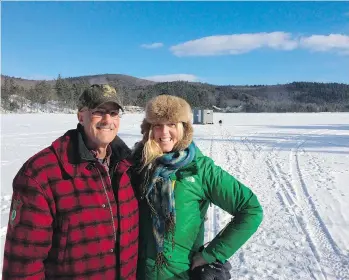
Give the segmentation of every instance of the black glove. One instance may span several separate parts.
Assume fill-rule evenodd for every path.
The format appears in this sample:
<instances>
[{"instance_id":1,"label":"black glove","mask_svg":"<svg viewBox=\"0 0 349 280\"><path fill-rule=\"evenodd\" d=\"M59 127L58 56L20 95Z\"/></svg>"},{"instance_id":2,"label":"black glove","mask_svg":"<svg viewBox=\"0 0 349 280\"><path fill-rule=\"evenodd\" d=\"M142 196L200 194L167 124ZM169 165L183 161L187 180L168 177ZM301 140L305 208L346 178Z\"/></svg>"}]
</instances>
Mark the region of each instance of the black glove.
<instances>
[{"instance_id":1,"label":"black glove","mask_svg":"<svg viewBox=\"0 0 349 280\"><path fill-rule=\"evenodd\" d=\"M227 262L223 264L218 261L213 262L215 263L208 264L201 266L197 267L193 270L191 270L190 275L190 279L193 280L227 280L231 279L230 271L232 267L230 263L227 260Z\"/></svg>"}]
</instances>

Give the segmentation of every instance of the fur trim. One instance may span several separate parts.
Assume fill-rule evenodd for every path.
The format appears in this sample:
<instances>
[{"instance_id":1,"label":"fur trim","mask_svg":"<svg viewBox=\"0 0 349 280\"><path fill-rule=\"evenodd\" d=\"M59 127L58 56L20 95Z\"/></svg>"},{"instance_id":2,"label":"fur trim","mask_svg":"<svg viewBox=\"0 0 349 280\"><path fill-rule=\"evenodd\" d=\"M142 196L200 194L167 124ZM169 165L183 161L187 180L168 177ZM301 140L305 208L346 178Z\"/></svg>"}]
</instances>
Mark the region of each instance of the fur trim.
<instances>
[{"instance_id":1,"label":"fur trim","mask_svg":"<svg viewBox=\"0 0 349 280\"><path fill-rule=\"evenodd\" d=\"M143 138L142 142L144 143L148 140L149 134L150 129L152 124L163 122L171 122L175 123L182 122L184 131L182 140L178 142L174 148L177 151L186 149L192 141L193 137L192 114L191 108L189 104L183 99L175 96L165 95L161 95L154 98L147 103L146 108L146 115L141 125L141 133L143 134Z\"/></svg>"}]
</instances>

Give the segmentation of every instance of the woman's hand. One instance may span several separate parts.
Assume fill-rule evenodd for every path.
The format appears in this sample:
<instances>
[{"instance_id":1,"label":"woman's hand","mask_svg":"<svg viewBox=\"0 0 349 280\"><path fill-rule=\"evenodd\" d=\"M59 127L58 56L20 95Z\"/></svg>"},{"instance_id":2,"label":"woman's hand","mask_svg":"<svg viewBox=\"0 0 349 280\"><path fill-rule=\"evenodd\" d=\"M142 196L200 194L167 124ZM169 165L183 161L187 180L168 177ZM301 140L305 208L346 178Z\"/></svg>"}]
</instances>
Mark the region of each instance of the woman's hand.
<instances>
[{"instance_id":1,"label":"woman's hand","mask_svg":"<svg viewBox=\"0 0 349 280\"><path fill-rule=\"evenodd\" d=\"M193 257L192 265L191 266L191 270L195 269L197 267L204 265L208 263L203 257L201 252L197 252Z\"/></svg>"}]
</instances>

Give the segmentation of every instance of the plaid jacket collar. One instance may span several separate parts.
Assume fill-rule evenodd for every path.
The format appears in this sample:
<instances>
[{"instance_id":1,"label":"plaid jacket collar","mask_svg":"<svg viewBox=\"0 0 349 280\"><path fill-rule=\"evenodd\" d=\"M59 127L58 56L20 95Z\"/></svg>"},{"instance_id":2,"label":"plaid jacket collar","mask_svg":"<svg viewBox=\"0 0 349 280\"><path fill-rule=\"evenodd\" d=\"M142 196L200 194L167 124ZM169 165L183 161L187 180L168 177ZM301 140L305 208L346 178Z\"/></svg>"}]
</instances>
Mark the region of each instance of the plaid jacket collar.
<instances>
[{"instance_id":1,"label":"plaid jacket collar","mask_svg":"<svg viewBox=\"0 0 349 280\"><path fill-rule=\"evenodd\" d=\"M95 158L87 147L84 138L85 138L84 131L82 125L78 124L77 129L67 131L64 135L53 142L51 147L52 147L64 169L71 176L76 176L78 169L80 165L86 165L90 162L95 161ZM129 157L131 153L131 151L125 143L117 136L116 136L110 145L112 151L111 160L117 162L121 161Z\"/></svg>"}]
</instances>

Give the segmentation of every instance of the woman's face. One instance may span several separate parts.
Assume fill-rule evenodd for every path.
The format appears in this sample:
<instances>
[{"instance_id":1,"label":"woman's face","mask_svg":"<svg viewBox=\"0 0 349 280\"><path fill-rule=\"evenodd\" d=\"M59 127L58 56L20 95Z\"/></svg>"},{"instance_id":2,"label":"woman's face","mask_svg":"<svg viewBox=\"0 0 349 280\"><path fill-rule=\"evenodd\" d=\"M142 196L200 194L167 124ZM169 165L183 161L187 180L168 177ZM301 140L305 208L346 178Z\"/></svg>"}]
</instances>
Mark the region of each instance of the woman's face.
<instances>
[{"instance_id":1,"label":"woman's face","mask_svg":"<svg viewBox=\"0 0 349 280\"><path fill-rule=\"evenodd\" d=\"M161 123L157 124L152 125L152 134L153 138L159 145L163 153L166 153L171 152L176 144L180 139L178 130L177 125L176 123Z\"/></svg>"}]
</instances>

